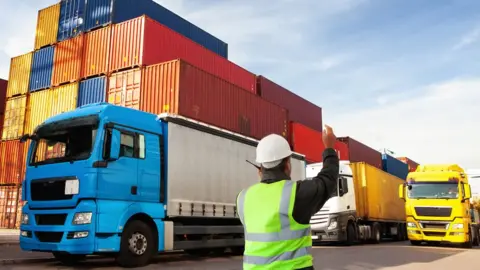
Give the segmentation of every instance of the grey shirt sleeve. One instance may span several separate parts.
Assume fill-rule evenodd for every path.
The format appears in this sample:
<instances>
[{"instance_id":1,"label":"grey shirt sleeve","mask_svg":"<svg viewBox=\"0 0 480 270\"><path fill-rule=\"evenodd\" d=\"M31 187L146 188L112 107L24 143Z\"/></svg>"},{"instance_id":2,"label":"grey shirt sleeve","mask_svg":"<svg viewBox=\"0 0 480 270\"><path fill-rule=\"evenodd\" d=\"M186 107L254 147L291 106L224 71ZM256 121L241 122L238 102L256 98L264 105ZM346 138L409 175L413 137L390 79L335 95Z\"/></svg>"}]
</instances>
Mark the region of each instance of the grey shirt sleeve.
<instances>
[{"instance_id":1,"label":"grey shirt sleeve","mask_svg":"<svg viewBox=\"0 0 480 270\"><path fill-rule=\"evenodd\" d=\"M319 174L311 180L305 180L297 182L296 198L293 211L293 217L299 224L309 224L311 217L319 211L330 197L334 190L336 190L339 176L339 159L335 150L331 148L326 148L323 153L323 167Z\"/></svg>"}]
</instances>

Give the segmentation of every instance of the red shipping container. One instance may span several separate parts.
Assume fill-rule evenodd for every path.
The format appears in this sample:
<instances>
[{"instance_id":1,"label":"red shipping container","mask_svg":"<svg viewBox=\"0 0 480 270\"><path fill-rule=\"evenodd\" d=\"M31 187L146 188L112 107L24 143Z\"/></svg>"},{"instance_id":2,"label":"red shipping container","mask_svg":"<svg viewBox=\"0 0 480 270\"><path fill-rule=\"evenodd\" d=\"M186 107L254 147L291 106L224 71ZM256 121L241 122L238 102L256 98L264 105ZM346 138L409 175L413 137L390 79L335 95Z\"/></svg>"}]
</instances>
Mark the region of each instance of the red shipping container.
<instances>
[{"instance_id":1,"label":"red shipping container","mask_svg":"<svg viewBox=\"0 0 480 270\"><path fill-rule=\"evenodd\" d=\"M111 39L112 26L108 26L94 31L89 32L85 34L84 44L83 63L82 67L81 78L85 78L97 75L106 74L108 71L108 67Z\"/></svg>"},{"instance_id":2,"label":"red shipping container","mask_svg":"<svg viewBox=\"0 0 480 270\"><path fill-rule=\"evenodd\" d=\"M152 65L176 59L183 59L196 66L206 71L246 90L256 93L256 78L254 74L233 63L163 25L146 16L142 16L137 18L114 25L112 32L112 38L109 68L112 71L117 71L128 68Z\"/></svg>"},{"instance_id":3,"label":"red shipping container","mask_svg":"<svg viewBox=\"0 0 480 270\"><path fill-rule=\"evenodd\" d=\"M348 148L348 160L352 162L364 162L369 164L382 170L382 160L381 153L362 143L350 137L339 137L338 140L345 143Z\"/></svg>"},{"instance_id":4,"label":"red shipping container","mask_svg":"<svg viewBox=\"0 0 480 270\"><path fill-rule=\"evenodd\" d=\"M409 172L414 172L417 168L419 165L418 163L412 160L407 157L397 157L397 159L407 164L409 169Z\"/></svg>"},{"instance_id":5,"label":"red shipping container","mask_svg":"<svg viewBox=\"0 0 480 270\"><path fill-rule=\"evenodd\" d=\"M288 112L283 108L264 100L260 97L222 79L206 72L182 60L176 60L138 69L113 74L110 79L108 94L108 103L129 107L156 114L167 112L181 115L191 118L225 129L258 139L270 134L275 133L288 138Z\"/></svg>"},{"instance_id":6,"label":"red shipping container","mask_svg":"<svg viewBox=\"0 0 480 270\"><path fill-rule=\"evenodd\" d=\"M309 127L318 131L322 131L322 108L321 108L286 89L262 76L257 76L257 91L261 97L278 105L285 108L289 111L289 117L291 121L299 123Z\"/></svg>"},{"instance_id":7,"label":"red shipping container","mask_svg":"<svg viewBox=\"0 0 480 270\"><path fill-rule=\"evenodd\" d=\"M68 82L73 82L79 80L80 76L83 58L83 53L84 35L82 34L78 36L61 42L56 45L54 56L54 62L52 80L52 85L55 86Z\"/></svg>"},{"instance_id":8,"label":"red shipping container","mask_svg":"<svg viewBox=\"0 0 480 270\"><path fill-rule=\"evenodd\" d=\"M3 125L4 121L6 104L6 94L8 83L8 81L1 79L0 80L0 138L2 138Z\"/></svg>"},{"instance_id":9,"label":"red shipping container","mask_svg":"<svg viewBox=\"0 0 480 270\"><path fill-rule=\"evenodd\" d=\"M315 163L323 161L322 156L324 148L322 140L322 132L317 131L299 123L291 122L290 129L290 143L293 150L298 153L305 155L308 162Z\"/></svg>"},{"instance_id":10,"label":"red shipping container","mask_svg":"<svg viewBox=\"0 0 480 270\"><path fill-rule=\"evenodd\" d=\"M20 184L24 180L26 164L27 148L28 144L26 143L21 144L19 140L12 140L8 141L4 141L0 142L0 184Z\"/></svg>"}]
</instances>

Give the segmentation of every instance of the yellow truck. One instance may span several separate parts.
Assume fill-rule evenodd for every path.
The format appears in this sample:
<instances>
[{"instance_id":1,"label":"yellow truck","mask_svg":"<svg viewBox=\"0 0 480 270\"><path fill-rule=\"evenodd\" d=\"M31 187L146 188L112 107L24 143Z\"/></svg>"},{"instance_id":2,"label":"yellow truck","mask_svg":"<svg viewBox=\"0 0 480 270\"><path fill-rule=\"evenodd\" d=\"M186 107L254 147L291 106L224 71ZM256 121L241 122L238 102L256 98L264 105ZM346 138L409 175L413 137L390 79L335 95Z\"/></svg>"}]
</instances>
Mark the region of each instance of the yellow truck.
<instances>
[{"instance_id":1,"label":"yellow truck","mask_svg":"<svg viewBox=\"0 0 480 270\"><path fill-rule=\"evenodd\" d=\"M346 161L340 161L338 187L332 196L325 204L320 211L311 218L312 237L314 242L335 242L350 245L359 242L379 243L384 238L393 238L399 242L407 239L406 231L405 202L397 197L397 186L405 181L380 169L363 162L353 163ZM316 176L323 167L323 163L307 164L307 178Z\"/></svg>"},{"instance_id":2,"label":"yellow truck","mask_svg":"<svg viewBox=\"0 0 480 270\"><path fill-rule=\"evenodd\" d=\"M472 248L473 245L479 245L478 229L477 224L472 221L470 208L471 188L468 182L468 177L462 168L456 164L446 164L444 165L419 165L415 171L408 174L406 182L398 187L399 197L405 201L405 206L408 237L412 245L418 245L423 242L432 243L443 243L460 244L466 248Z\"/></svg>"}]
</instances>

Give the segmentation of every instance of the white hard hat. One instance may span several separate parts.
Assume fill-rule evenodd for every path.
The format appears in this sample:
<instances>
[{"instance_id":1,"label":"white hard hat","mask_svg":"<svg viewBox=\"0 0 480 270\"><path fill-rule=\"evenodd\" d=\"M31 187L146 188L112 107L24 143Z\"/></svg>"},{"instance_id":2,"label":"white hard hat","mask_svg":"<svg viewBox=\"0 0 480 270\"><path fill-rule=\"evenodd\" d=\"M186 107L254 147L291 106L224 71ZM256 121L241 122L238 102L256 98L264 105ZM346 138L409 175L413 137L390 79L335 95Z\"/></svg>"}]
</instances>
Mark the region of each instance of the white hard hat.
<instances>
[{"instance_id":1,"label":"white hard hat","mask_svg":"<svg viewBox=\"0 0 480 270\"><path fill-rule=\"evenodd\" d=\"M279 135L275 134L271 134L263 138L259 143L256 149L256 162L262 164L263 167L268 169L275 167L279 165L283 159L292 155L291 149L286 139Z\"/></svg>"}]
</instances>

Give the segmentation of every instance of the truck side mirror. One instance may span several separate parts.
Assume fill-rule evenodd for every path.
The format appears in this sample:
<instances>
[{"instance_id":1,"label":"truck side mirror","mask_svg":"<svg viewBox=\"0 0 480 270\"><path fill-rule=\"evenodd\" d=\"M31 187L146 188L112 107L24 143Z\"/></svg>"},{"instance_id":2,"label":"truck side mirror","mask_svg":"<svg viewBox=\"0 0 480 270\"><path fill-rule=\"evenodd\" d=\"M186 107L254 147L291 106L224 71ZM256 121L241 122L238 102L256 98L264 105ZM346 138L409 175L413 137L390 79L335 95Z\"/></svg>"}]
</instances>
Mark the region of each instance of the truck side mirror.
<instances>
[{"instance_id":1,"label":"truck side mirror","mask_svg":"<svg viewBox=\"0 0 480 270\"><path fill-rule=\"evenodd\" d=\"M112 129L110 144L110 160L118 160L120 156L120 146L121 138L120 131L115 129Z\"/></svg>"},{"instance_id":2,"label":"truck side mirror","mask_svg":"<svg viewBox=\"0 0 480 270\"><path fill-rule=\"evenodd\" d=\"M464 190L463 199L465 200L469 200L471 197L471 188L469 184L463 184L464 186Z\"/></svg>"},{"instance_id":3,"label":"truck side mirror","mask_svg":"<svg viewBox=\"0 0 480 270\"><path fill-rule=\"evenodd\" d=\"M398 195L400 199L405 200L405 188L404 184L402 184L398 186Z\"/></svg>"}]
</instances>

